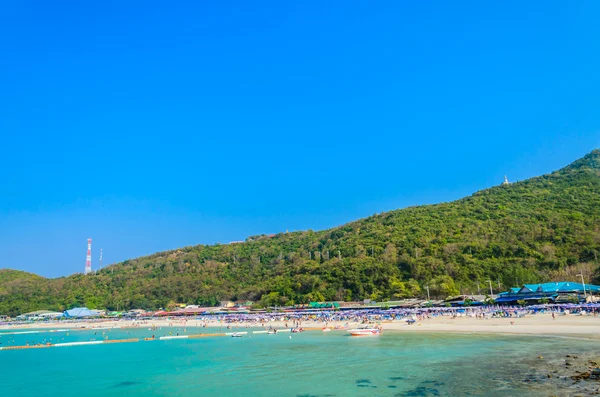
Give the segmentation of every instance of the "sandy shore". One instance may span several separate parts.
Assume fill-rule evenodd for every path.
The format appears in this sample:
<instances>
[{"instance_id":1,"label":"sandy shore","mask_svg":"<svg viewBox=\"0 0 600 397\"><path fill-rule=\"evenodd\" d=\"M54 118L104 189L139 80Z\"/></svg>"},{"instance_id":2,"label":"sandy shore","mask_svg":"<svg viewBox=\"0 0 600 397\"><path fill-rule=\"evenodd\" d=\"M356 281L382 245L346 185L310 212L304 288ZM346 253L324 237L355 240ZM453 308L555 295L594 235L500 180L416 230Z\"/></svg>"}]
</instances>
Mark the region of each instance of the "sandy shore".
<instances>
[{"instance_id":1,"label":"sandy shore","mask_svg":"<svg viewBox=\"0 0 600 397\"><path fill-rule=\"evenodd\" d=\"M482 319L470 317L459 317L441 316L419 321L412 325L408 325L404 320L386 321L381 323L383 330L405 332L428 332L489 333L510 334L584 336L588 338L600 338L600 316L561 315L553 319L551 314L538 314L515 318L498 318ZM89 322L83 321L75 322L38 323L22 325L2 325L0 329L55 328L67 328L71 329L82 328L90 329L94 328L159 327L171 327L182 328L201 327L205 322L200 320L164 319L141 321L128 320ZM302 321L301 325L306 329L321 329L326 325L321 321ZM292 327L292 322L278 321L265 322L263 326L269 326L277 328ZM226 324L214 320L206 322L208 327L226 329ZM257 329L264 327L259 323L242 323L241 326ZM327 322L327 327L343 326L346 321ZM361 324L357 322L348 322L349 327L356 327Z\"/></svg>"},{"instance_id":2,"label":"sandy shore","mask_svg":"<svg viewBox=\"0 0 600 397\"><path fill-rule=\"evenodd\" d=\"M596 316L562 315L553 319L551 314L538 314L517 318L501 318L481 319L469 317L459 317L454 319L450 317L438 317L424 320L410 326L402 322L383 323L384 329L392 330L425 332L429 331L440 332L483 333L548 335L582 335L600 338L600 317Z\"/></svg>"}]
</instances>

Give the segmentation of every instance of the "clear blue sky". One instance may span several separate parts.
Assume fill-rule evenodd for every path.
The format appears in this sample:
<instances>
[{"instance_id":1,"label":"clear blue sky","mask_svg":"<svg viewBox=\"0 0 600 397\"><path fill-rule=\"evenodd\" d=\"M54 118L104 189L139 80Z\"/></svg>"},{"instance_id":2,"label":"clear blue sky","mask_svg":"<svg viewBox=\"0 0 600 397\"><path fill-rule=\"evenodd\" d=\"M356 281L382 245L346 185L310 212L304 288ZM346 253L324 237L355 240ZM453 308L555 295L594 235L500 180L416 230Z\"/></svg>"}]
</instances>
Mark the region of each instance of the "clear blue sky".
<instances>
[{"instance_id":1,"label":"clear blue sky","mask_svg":"<svg viewBox=\"0 0 600 397\"><path fill-rule=\"evenodd\" d=\"M516 181L557 169L600 146L600 23L600 3L594 1L418 2L317 1L287 2L154 2L144 1L58 2L7 0L0 5L0 266L30 271L53 277L84 271L86 238L93 237L93 265L97 268L99 248L104 248L104 264L188 245L239 240L254 234L331 227L378 212L418 204L452 200L501 182L504 174Z\"/></svg>"}]
</instances>

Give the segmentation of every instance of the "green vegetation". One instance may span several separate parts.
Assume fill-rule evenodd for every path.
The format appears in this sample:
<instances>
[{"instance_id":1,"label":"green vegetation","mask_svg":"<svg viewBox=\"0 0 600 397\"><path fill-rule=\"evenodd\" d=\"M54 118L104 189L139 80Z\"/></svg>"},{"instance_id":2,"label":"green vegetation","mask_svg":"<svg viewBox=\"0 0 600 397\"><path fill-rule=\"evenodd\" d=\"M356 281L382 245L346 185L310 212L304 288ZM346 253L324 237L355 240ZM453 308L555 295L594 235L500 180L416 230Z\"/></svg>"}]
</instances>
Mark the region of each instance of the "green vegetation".
<instances>
[{"instance_id":1,"label":"green vegetation","mask_svg":"<svg viewBox=\"0 0 600 397\"><path fill-rule=\"evenodd\" d=\"M576 296L569 296L568 301L571 303L575 303L575 304L579 303L579 298Z\"/></svg>"},{"instance_id":2,"label":"green vegetation","mask_svg":"<svg viewBox=\"0 0 600 397\"><path fill-rule=\"evenodd\" d=\"M20 272L4 271L0 274L0 313L12 314L37 309L57 310L79 305L95 308L121 309L166 307L171 302L207 305L215 305L221 300L253 300L265 307L319 301L371 299L381 301L426 295L425 287L429 286L431 297L435 298L462 293L477 293L478 287L485 291L488 279L499 281L504 289L517 284L548 281L568 273L570 268L582 264L591 271L595 270L600 248L600 151L596 150L567 167L550 174L505 186L492 187L455 202L406 208L376 215L329 230L254 236L239 244L187 247L131 260L105 268L93 276L76 275L57 279L46 279Z\"/></svg>"}]
</instances>

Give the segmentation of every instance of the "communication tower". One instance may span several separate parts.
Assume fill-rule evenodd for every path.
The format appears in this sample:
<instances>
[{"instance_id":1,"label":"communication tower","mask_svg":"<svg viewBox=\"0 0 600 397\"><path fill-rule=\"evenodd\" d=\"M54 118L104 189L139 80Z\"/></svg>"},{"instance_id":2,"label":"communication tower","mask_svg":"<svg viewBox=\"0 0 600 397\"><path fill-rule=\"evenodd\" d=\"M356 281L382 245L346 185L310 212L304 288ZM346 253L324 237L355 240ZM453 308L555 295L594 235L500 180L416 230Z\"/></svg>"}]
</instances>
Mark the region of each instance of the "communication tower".
<instances>
[{"instance_id":1,"label":"communication tower","mask_svg":"<svg viewBox=\"0 0 600 397\"><path fill-rule=\"evenodd\" d=\"M91 263L91 249L92 239L88 237L87 244L88 242L87 251L86 261L85 270L84 274L89 274L92 272Z\"/></svg>"}]
</instances>

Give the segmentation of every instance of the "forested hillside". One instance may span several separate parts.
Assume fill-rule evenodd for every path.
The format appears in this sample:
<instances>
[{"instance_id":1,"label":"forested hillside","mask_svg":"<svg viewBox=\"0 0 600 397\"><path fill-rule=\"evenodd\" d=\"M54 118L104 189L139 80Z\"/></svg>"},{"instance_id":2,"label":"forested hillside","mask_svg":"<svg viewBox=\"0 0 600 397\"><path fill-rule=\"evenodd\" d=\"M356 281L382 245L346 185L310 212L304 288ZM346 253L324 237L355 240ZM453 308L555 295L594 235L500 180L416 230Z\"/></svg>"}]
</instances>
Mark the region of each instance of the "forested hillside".
<instances>
[{"instance_id":1,"label":"forested hillside","mask_svg":"<svg viewBox=\"0 0 600 397\"><path fill-rule=\"evenodd\" d=\"M492 187L455 202L407 208L376 215L329 230L286 233L273 236L254 236L239 244L188 247L130 260L102 269L97 275L77 275L56 279L45 279L27 274L0 273L0 313L12 314L35 309L62 309L83 304L91 308L141 308L156 309L174 302L214 305L220 300L251 299L267 306L325 300L392 299L423 295L423 287L428 284L432 295L441 297L462 292L486 291L488 278L506 288L519 283L544 281L567 275L576 266L590 272L595 269L600 249L600 151L596 150L557 172L510 185Z\"/></svg>"}]
</instances>

